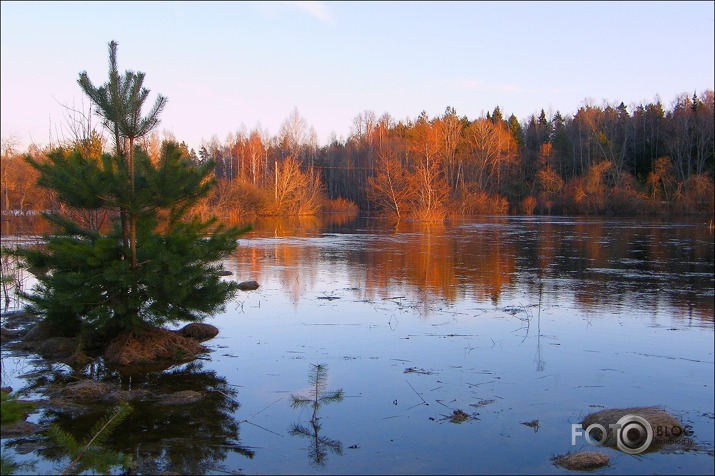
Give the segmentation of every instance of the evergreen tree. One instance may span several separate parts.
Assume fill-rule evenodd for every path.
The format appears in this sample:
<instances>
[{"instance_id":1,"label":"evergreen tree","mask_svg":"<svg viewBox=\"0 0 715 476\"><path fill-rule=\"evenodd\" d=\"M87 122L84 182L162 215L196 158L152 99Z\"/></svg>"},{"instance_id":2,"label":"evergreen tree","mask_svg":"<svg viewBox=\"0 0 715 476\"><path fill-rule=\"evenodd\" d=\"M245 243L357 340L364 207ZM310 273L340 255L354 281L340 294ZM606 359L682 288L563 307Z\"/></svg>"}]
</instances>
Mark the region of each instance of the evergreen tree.
<instances>
[{"instance_id":1,"label":"evergreen tree","mask_svg":"<svg viewBox=\"0 0 715 476\"><path fill-rule=\"evenodd\" d=\"M508 127L510 132L514 138L517 144L518 150L521 152L524 146L524 138L522 126L517 118L514 114L511 114L508 120Z\"/></svg>"},{"instance_id":2,"label":"evergreen tree","mask_svg":"<svg viewBox=\"0 0 715 476\"><path fill-rule=\"evenodd\" d=\"M491 116L491 120L493 124L497 125L503 122L503 116L499 106L496 106ZM488 120L489 118L489 113L487 116Z\"/></svg>"},{"instance_id":3,"label":"evergreen tree","mask_svg":"<svg viewBox=\"0 0 715 476\"><path fill-rule=\"evenodd\" d=\"M150 92L143 84L145 73L141 72L126 71L124 77L120 78L117 68L117 62L116 53L118 44L112 40L109 44L110 67L109 81L100 87L95 87L90 80L86 72L81 73L78 82L83 90L97 107L96 111L103 117L105 125L112 130L115 136L117 157L124 155L122 143L128 141L128 151L127 164L130 182L131 198L134 198L135 184L134 144L135 140L148 134L159 123L159 116L166 103L166 98L159 94L153 107L145 117L141 116L142 108ZM129 245L131 252L131 268L137 268L136 241L136 228L137 210L130 204L123 203L119 209L129 217ZM126 222L123 222L125 242L126 240Z\"/></svg>"},{"instance_id":4,"label":"evergreen tree","mask_svg":"<svg viewBox=\"0 0 715 476\"><path fill-rule=\"evenodd\" d=\"M84 228L80 224L55 214L45 214L47 218L58 226L59 232L47 238L46 248L20 250L30 268L39 269L37 287L25 298L30 302L29 311L42 315L66 332L78 332L84 325L109 335L121 331L138 331L146 327L186 321L198 321L218 311L237 290L236 283L222 280L222 259L235 250L237 237L243 230L218 224L215 219L204 221L186 218L190 207L210 192L215 182L209 178L214 165L210 160L195 165L184 147L172 142L164 142L158 162L154 163L145 151L135 145L133 139L147 132L155 125L164 100L158 102L146 118L128 125L122 109L127 101L125 86L135 89L141 86L143 73L129 73L117 88L112 84L116 75L116 42L110 45L110 84L95 90L94 102L105 101L100 108L107 127L116 134L116 153L87 158L81 148L53 150L43 162L27 158L28 162L40 172L39 184L54 190L61 202L75 208L87 210L114 209L112 230L104 233ZM141 104L134 104L131 115L141 117ZM128 95L141 103L147 96L142 91L138 97ZM129 144L128 154L121 146L125 141Z\"/></svg>"},{"instance_id":5,"label":"evergreen tree","mask_svg":"<svg viewBox=\"0 0 715 476\"><path fill-rule=\"evenodd\" d=\"M325 391L325 385L327 378L327 366L323 364L312 364L310 375L310 394L305 396L291 394L291 407L300 408L312 405L313 411L310 421L310 429L299 423L293 424L289 432L290 436L299 436L307 438L311 441L309 452L312 461L319 466L324 465L328 451L342 455L342 442L320 435L321 426L319 422L318 411L322 405L341 402L345 396L342 389L334 391Z\"/></svg>"},{"instance_id":6,"label":"evergreen tree","mask_svg":"<svg viewBox=\"0 0 715 476\"><path fill-rule=\"evenodd\" d=\"M540 135L540 143L547 143L552 140L553 126L550 120L547 119L545 112L542 108L538 120L538 127Z\"/></svg>"},{"instance_id":7,"label":"evergreen tree","mask_svg":"<svg viewBox=\"0 0 715 476\"><path fill-rule=\"evenodd\" d=\"M134 410L128 403L122 402L112 410L110 414L99 420L90 431L90 436L81 442L77 441L74 436L62 430L56 424L50 427L48 433L52 442L59 446L72 460L62 474L78 474L84 471L91 470L106 474L113 467L131 468L131 456L109 450L103 447L104 443L111 434L126 418Z\"/></svg>"}]
</instances>

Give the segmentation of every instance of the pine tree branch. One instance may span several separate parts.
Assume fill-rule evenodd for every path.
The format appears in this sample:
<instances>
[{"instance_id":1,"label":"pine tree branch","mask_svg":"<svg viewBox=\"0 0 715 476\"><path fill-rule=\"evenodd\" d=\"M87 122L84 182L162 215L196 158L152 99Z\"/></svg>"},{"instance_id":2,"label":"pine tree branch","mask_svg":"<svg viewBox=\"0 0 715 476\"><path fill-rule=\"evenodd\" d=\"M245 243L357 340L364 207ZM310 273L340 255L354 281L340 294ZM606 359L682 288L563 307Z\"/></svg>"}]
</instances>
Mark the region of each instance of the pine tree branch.
<instances>
[{"instance_id":1,"label":"pine tree branch","mask_svg":"<svg viewBox=\"0 0 715 476\"><path fill-rule=\"evenodd\" d=\"M131 408L128 404L124 403L116 409L113 415L105 421L94 435L80 451L76 457L64 471L62 476L69 474L72 469L78 464L80 460L96 440L101 441L100 436L108 428L114 427L118 424L131 412ZM118 419L113 425L112 422L116 419Z\"/></svg>"}]
</instances>

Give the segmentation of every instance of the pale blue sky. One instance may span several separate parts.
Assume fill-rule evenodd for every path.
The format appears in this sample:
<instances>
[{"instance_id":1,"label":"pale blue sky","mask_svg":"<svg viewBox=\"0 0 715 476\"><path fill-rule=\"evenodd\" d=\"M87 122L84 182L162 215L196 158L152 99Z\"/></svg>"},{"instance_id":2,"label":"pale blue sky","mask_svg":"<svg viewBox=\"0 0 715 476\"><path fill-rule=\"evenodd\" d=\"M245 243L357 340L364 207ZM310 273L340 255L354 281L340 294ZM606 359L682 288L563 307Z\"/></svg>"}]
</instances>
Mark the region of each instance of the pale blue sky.
<instances>
[{"instance_id":1,"label":"pale blue sky","mask_svg":"<svg viewBox=\"0 0 715 476\"><path fill-rule=\"evenodd\" d=\"M195 148L214 135L223 143L228 133L260 125L274 136L294 108L316 131L322 146L333 132L339 138L348 137L354 117L366 110L389 114L396 119L416 118L423 109L433 118L452 105L460 115L476 118L499 105L506 116L513 113L522 121L541 110L573 114L584 101L634 104L653 100L658 94L667 108L678 94L714 88L714 2L164 2L1 2L1 137L15 137L23 148L31 141L46 145L51 130L56 139L65 121L62 105L89 105L75 81L85 69L96 85L107 81L107 42L117 40L119 69L146 72L145 84L151 89L150 103L158 92L169 98L158 130L169 130Z\"/></svg>"}]
</instances>

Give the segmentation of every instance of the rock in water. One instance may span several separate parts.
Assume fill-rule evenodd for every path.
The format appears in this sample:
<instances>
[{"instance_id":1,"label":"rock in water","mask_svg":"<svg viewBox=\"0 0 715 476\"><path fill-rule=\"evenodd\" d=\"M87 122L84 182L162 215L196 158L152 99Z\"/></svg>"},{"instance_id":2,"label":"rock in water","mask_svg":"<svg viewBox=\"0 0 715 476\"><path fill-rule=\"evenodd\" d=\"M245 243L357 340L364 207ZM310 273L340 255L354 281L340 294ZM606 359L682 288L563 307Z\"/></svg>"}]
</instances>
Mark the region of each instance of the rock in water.
<instances>
[{"instance_id":1,"label":"rock in water","mask_svg":"<svg viewBox=\"0 0 715 476\"><path fill-rule=\"evenodd\" d=\"M203 323L190 323L181 329L176 331L176 333L184 337L192 339L201 342L214 338L219 332L218 328L212 325Z\"/></svg>"},{"instance_id":2,"label":"rock in water","mask_svg":"<svg viewBox=\"0 0 715 476\"><path fill-rule=\"evenodd\" d=\"M203 393L191 390L184 390L182 391L178 391L171 394L164 395L160 397L159 402L164 405L180 405L191 404L199 401L204 397Z\"/></svg>"},{"instance_id":3,"label":"rock in water","mask_svg":"<svg viewBox=\"0 0 715 476\"><path fill-rule=\"evenodd\" d=\"M608 465L610 461L608 456L602 453L589 451L584 452L568 453L567 454L554 458L553 463L566 469L578 471L588 471Z\"/></svg>"},{"instance_id":4,"label":"rock in water","mask_svg":"<svg viewBox=\"0 0 715 476\"><path fill-rule=\"evenodd\" d=\"M587 429L591 424L598 424L605 428L608 434L606 439L603 444L614 449L618 446L616 439L616 432L612 429L611 425L615 425L620 419L628 415L640 417L648 421L653 431L653 438L649 448L645 451L657 449L660 446L673 442L684 434L684 427L677 419L661 408L655 407L629 407L631 408L613 409L608 409L593 413L585 417L581 424L583 429ZM601 437L598 435L593 435L597 440ZM601 432L597 428L595 432Z\"/></svg>"},{"instance_id":5,"label":"rock in water","mask_svg":"<svg viewBox=\"0 0 715 476\"><path fill-rule=\"evenodd\" d=\"M259 285L256 281L245 281L238 284L238 289L243 291L247 291L254 290L258 289Z\"/></svg>"}]
</instances>

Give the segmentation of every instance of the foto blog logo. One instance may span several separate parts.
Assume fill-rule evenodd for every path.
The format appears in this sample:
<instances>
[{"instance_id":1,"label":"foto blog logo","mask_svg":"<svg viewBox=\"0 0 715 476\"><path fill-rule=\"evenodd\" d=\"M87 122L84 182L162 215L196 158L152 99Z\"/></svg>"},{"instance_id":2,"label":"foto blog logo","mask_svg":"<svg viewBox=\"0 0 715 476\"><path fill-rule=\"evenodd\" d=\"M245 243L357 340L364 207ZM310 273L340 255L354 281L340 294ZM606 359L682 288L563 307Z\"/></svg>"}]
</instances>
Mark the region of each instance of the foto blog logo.
<instances>
[{"instance_id":1,"label":"foto blog logo","mask_svg":"<svg viewBox=\"0 0 715 476\"><path fill-rule=\"evenodd\" d=\"M616 423L607 425L615 437L616 448L625 453L635 455L645 452L652 445L654 438L654 429L648 420L640 416L628 414L620 418ZM604 426L598 423L594 423L583 429L582 424L572 424L572 445L576 446L576 437L583 436L590 445L601 446L605 444L609 434ZM690 436L692 432L688 425L684 428L676 426L665 428L658 426L655 432L659 442L664 443L673 442L684 434Z\"/></svg>"}]
</instances>

